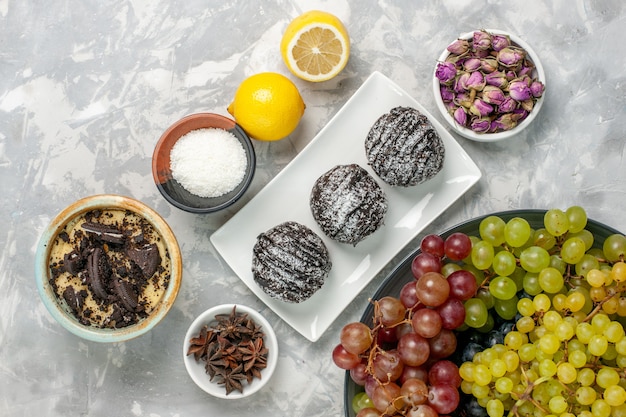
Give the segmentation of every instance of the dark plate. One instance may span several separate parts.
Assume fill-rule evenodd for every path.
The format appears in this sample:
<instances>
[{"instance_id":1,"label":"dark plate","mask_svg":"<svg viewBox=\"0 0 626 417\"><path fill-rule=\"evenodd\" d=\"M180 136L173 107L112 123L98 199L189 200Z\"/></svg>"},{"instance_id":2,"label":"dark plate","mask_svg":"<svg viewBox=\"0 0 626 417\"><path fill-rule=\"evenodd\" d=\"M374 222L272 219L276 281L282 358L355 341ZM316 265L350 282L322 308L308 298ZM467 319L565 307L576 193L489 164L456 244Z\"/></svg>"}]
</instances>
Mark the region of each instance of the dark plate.
<instances>
[{"instance_id":1,"label":"dark plate","mask_svg":"<svg viewBox=\"0 0 626 417\"><path fill-rule=\"evenodd\" d=\"M543 219L547 210L529 209L527 210L516 210L492 213L466 221L445 231L440 234L444 239L453 233L458 232L478 236L478 230L480 222L489 215L496 215L507 221L514 217L521 217L527 220L533 229L543 228ZM372 299L376 300L388 295L398 297L403 286L409 281L414 279L411 272L411 264L414 257L420 252L419 247L406 257L385 279L372 297ZM352 381L349 372L346 372L344 386L344 408L346 417L356 417L352 407L352 398L364 389ZM589 219L586 227L594 236L594 247L602 247L602 243L610 235L621 232L596 221ZM373 306L370 302L359 321L370 325L373 312Z\"/></svg>"}]
</instances>

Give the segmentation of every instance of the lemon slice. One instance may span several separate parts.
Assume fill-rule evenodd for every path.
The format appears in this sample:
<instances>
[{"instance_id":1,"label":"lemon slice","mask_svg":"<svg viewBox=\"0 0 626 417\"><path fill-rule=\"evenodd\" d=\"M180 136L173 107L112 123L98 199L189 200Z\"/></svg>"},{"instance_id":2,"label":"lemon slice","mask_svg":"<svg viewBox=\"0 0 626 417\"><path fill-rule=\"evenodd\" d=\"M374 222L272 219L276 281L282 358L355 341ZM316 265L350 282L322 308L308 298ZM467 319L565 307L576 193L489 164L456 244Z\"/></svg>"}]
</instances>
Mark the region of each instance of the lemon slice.
<instances>
[{"instance_id":1,"label":"lemon slice","mask_svg":"<svg viewBox=\"0 0 626 417\"><path fill-rule=\"evenodd\" d=\"M322 11L315 10L306 12L292 20L284 32L281 42L281 53L284 61L289 70L296 76L307 81L318 82L329 80L341 72L348 62L350 49L349 36L343 24L336 16Z\"/></svg>"}]
</instances>

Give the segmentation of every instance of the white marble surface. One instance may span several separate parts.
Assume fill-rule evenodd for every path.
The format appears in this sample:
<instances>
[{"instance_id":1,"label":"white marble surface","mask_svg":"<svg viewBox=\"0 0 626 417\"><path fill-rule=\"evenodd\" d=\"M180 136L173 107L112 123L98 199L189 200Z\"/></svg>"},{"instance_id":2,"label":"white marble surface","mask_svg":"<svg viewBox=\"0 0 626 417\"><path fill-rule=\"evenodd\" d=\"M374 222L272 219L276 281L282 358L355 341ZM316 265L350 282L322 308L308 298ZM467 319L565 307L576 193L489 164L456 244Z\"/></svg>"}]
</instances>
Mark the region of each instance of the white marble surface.
<instances>
[{"instance_id":1,"label":"white marble surface","mask_svg":"<svg viewBox=\"0 0 626 417\"><path fill-rule=\"evenodd\" d=\"M529 42L541 58L548 77L545 106L532 127L506 143L484 144L456 138L483 170L483 179L424 232L440 231L468 218L498 210L584 205L590 217L625 231L626 173L624 148L626 128L626 60L622 39L626 21L626 4L621 0L496 1L326 0L201 1L197 0L37 1L0 0L0 289L0 415L181 416L326 416L343 414L343 374L329 359L342 325L358 318L388 268L375 279L315 344L297 334L259 301L222 261L211 245L208 237L277 174L305 146L374 70L382 72L434 113L430 76L441 50L460 33L484 27L511 31ZM184 259L184 283L169 317L149 334L129 342L107 345L82 341L61 328L46 311L37 294L33 274L34 250L43 227L63 208L80 197L100 193L126 194L147 203L165 217L179 239ZM261 70L287 73L278 50L281 34L291 18L312 7L331 11L346 23L352 42L351 60L342 75L326 83L312 84L295 80L308 107L302 122L291 136L277 143L254 143L258 158L257 174L246 198L224 213L208 215L190 215L167 204L153 184L150 163L153 147L163 130L183 115L204 110L224 114L240 80ZM185 372L180 348L186 328L200 311L222 302L245 303L262 311L277 331L281 352L276 374L266 388L244 401L217 400L197 388ZM417 239L396 256L390 267L415 246Z\"/></svg>"}]
</instances>

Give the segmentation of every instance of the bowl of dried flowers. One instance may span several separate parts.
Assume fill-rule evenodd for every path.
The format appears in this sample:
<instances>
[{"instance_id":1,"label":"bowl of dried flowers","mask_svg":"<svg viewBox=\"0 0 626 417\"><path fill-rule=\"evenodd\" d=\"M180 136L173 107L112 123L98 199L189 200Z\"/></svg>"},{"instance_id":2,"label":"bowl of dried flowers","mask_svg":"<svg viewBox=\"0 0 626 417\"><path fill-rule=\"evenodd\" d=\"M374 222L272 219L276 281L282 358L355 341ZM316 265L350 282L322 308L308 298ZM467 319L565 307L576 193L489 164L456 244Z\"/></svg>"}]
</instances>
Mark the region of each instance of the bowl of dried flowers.
<instances>
[{"instance_id":1,"label":"bowl of dried flowers","mask_svg":"<svg viewBox=\"0 0 626 417\"><path fill-rule=\"evenodd\" d=\"M436 103L445 120L455 132L469 139L481 142L494 142L509 138L517 134L531 124L543 105L546 79L542 65L537 54L524 40L510 33L493 29L484 29L462 34L444 50L438 60L433 77L433 90Z\"/></svg>"},{"instance_id":2,"label":"bowl of dried flowers","mask_svg":"<svg viewBox=\"0 0 626 417\"><path fill-rule=\"evenodd\" d=\"M248 397L261 389L270 379L276 367L278 356L278 345L275 333L267 320L257 311L247 306L232 304L223 304L208 309L197 317L186 332L183 348L184 363L191 378L202 390L218 398L234 399Z\"/></svg>"}]
</instances>

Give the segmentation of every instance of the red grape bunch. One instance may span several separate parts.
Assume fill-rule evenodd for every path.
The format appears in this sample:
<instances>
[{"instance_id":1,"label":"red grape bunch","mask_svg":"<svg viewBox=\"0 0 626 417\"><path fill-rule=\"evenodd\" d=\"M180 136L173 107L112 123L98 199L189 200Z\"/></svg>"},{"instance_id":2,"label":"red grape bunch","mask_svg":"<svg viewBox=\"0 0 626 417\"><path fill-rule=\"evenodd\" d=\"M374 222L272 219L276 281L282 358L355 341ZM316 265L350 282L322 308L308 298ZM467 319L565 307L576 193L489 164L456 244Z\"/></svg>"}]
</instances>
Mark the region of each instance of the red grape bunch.
<instances>
[{"instance_id":1,"label":"red grape bunch","mask_svg":"<svg viewBox=\"0 0 626 417\"><path fill-rule=\"evenodd\" d=\"M403 286L398 297L387 296L372 301L374 310L371 326L360 322L349 323L341 329L340 342L334 349L332 355L333 361L339 368L348 370L353 381L364 388L364 392L357 394L352 402L358 417L385 417L389 416L424 417L435 417L452 413L459 405L461 379L458 366L448 358L456 351L457 340L454 330L463 325L466 317L464 302L475 296L478 285L473 274L462 270L455 271L446 278L442 273L444 259L459 261L470 255L472 246L470 238L462 233L454 233L445 239L435 234L424 237L420 246L421 252L412 261L411 269L414 279Z\"/></svg>"}]
</instances>

